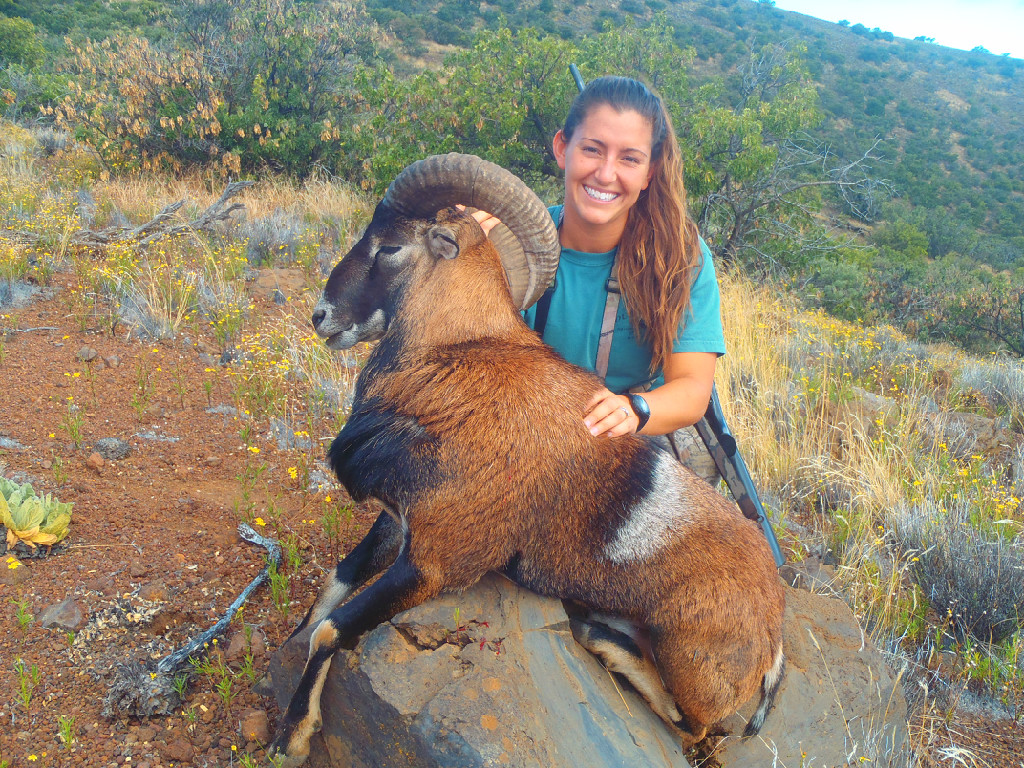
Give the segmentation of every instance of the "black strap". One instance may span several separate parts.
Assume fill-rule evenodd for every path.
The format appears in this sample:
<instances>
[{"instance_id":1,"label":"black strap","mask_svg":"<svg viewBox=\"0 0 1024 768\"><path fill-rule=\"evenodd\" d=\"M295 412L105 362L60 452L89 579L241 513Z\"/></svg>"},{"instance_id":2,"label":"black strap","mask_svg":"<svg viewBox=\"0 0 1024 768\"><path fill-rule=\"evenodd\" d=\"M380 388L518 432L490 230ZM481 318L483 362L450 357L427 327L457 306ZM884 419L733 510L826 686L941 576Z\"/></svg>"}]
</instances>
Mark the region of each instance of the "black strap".
<instances>
[{"instance_id":1,"label":"black strap","mask_svg":"<svg viewBox=\"0 0 1024 768\"><path fill-rule=\"evenodd\" d=\"M554 285L548 287L537 302L535 315L534 330L542 339L547 321L554 289Z\"/></svg>"}]
</instances>

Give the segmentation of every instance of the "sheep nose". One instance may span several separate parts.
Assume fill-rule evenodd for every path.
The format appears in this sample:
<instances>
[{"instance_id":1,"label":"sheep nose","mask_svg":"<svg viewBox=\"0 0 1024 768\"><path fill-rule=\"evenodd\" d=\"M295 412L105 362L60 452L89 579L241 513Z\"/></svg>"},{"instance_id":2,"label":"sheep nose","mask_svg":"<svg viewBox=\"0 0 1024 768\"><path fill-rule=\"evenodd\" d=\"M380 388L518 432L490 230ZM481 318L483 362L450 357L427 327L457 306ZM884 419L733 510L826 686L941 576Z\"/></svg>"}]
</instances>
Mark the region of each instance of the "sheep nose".
<instances>
[{"instance_id":1,"label":"sheep nose","mask_svg":"<svg viewBox=\"0 0 1024 768\"><path fill-rule=\"evenodd\" d=\"M317 308L313 313L311 318L314 329L318 329L319 327L326 317L327 313L325 309Z\"/></svg>"}]
</instances>

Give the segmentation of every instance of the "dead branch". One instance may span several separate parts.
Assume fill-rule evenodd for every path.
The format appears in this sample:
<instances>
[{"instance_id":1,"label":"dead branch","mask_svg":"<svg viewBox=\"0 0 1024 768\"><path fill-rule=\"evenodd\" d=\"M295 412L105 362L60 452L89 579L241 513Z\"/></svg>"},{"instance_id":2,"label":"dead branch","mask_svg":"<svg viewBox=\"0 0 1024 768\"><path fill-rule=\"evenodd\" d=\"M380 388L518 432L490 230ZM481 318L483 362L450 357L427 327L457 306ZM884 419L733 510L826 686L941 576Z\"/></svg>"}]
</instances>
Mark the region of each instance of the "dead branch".
<instances>
[{"instance_id":1,"label":"dead branch","mask_svg":"<svg viewBox=\"0 0 1024 768\"><path fill-rule=\"evenodd\" d=\"M163 238L186 232L209 231L216 222L228 219L234 212L244 209L244 204L237 202L227 204L231 199L244 189L252 185L254 180L229 182L217 200L191 221L182 221L177 214L187 201L187 197L164 207L149 221L137 227L125 226L111 226L98 230L80 229L70 237L70 245L95 249L103 249L115 243L127 243L144 246ZM42 239L39 234L18 230L0 230L0 238L31 245L38 244Z\"/></svg>"},{"instance_id":2,"label":"dead branch","mask_svg":"<svg viewBox=\"0 0 1024 768\"><path fill-rule=\"evenodd\" d=\"M250 526L243 522L238 527L240 536L247 541L264 547L268 551L267 564L233 602L215 624L183 646L157 662L150 660L130 660L117 666L113 682L104 698L103 715L108 718L120 716L150 716L156 714L168 714L181 705L184 687L176 684L177 674L191 656L202 656L211 640L223 634L236 614L254 590L269 578L269 568L279 565L282 550L276 541L257 534Z\"/></svg>"}]
</instances>

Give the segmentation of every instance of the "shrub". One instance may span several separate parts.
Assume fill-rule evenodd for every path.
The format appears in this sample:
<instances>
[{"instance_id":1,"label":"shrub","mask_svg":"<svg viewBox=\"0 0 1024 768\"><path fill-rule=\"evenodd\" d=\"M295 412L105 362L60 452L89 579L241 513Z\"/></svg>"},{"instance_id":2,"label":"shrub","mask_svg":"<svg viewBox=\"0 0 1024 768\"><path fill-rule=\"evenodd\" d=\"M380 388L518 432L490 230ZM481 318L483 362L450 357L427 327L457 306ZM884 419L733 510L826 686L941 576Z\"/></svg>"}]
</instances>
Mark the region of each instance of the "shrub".
<instances>
[{"instance_id":1,"label":"shrub","mask_svg":"<svg viewBox=\"0 0 1024 768\"><path fill-rule=\"evenodd\" d=\"M910 571L935 610L946 615L963 638L969 634L982 641L996 643L1004 641L1020 629L1024 608L1024 551L1020 544L1008 540L998 532L996 523L982 530L970 523L970 505L964 501L954 501L947 511L940 510L931 502L926 501L907 507L895 516L895 531L903 546L914 551Z\"/></svg>"},{"instance_id":2,"label":"shrub","mask_svg":"<svg viewBox=\"0 0 1024 768\"><path fill-rule=\"evenodd\" d=\"M376 59L379 30L365 14L336 2L304 3L293 0L209 0L182 5L175 39L157 46L140 37L126 36L69 46L69 56L61 71L71 81L64 99L48 111L58 123L72 127L101 154L109 172L168 169L178 171L189 166L213 164L224 175L236 175L266 167L305 176L314 170L338 137L336 127L351 110L349 83L360 60Z\"/></svg>"},{"instance_id":3,"label":"shrub","mask_svg":"<svg viewBox=\"0 0 1024 768\"><path fill-rule=\"evenodd\" d=\"M246 259L252 266L271 266L282 263L310 262L312 258L306 251L315 245L315 237L310 235L309 229L299 216L276 208L270 215L243 223L238 228L237 235L246 241Z\"/></svg>"},{"instance_id":4,"label":"shrub","mask_svg":"<svg viewBox=\"0 0 1024 768\"><path fill-rule=\"evenodd\" d=\"M28 20L20 18L10 18L0 15L0 66L5 66L9 64L18 64L27 69L32 69L41 63L45 55L45 49L36 36L34 25Z\"/></svg>"}]
</instances>

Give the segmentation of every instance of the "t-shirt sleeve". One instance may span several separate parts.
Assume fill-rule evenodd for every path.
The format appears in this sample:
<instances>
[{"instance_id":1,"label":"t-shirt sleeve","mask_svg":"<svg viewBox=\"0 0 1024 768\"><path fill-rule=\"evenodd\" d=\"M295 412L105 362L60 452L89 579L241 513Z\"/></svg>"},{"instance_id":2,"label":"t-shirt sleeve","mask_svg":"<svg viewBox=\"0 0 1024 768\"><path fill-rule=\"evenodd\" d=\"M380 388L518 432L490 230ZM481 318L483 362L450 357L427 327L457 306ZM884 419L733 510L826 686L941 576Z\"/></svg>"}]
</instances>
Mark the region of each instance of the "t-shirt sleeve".
<instances>
[{"instance_id":1,"label":"t-shirt sleeve","mask_svg":"<svg viewBox=\"0 0 1024 768\"><path fill-rule=\"evenodd\" d=\"M712 352L718 355L724 355L726 351L721 317L720 294L712 254L701 237L700 244L703 261L702 267L691 288L691 306L685 315L684 321L673 345L673 352Z\"/></svg>"}]
</instances>

